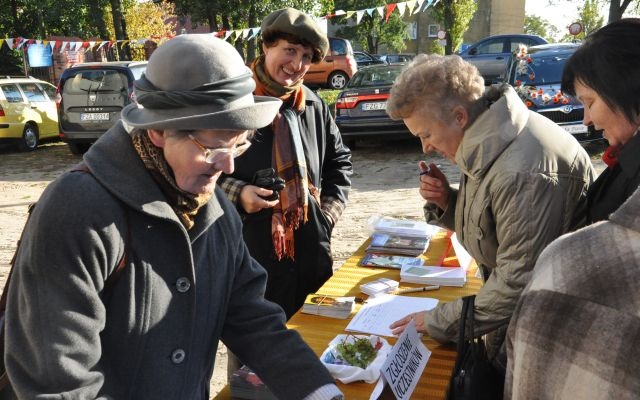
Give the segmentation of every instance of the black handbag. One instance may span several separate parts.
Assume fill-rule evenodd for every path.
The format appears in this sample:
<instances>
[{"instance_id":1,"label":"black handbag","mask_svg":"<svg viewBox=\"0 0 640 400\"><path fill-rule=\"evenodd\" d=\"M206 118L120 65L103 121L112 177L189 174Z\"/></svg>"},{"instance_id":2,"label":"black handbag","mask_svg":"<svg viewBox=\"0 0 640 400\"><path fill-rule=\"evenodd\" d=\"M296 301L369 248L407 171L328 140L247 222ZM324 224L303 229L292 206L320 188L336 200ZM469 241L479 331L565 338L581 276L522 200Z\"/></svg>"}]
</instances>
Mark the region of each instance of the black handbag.
<instances>
[{"instance_id":1,"label":"black handbag","mask_svg":"<svg viewBox=\"0 0 640 400\"><path fill-rule=\"evenodd\" d=\"M449 390L448 400L501 400L503 395L504 376L493 367L488 359L484 342L481 337L475 337L474 330L474 302L475 296L468 296L463 298L463 304L459 327L459 339L457 345L457 355Z\"/></svg>"}]
</instances>

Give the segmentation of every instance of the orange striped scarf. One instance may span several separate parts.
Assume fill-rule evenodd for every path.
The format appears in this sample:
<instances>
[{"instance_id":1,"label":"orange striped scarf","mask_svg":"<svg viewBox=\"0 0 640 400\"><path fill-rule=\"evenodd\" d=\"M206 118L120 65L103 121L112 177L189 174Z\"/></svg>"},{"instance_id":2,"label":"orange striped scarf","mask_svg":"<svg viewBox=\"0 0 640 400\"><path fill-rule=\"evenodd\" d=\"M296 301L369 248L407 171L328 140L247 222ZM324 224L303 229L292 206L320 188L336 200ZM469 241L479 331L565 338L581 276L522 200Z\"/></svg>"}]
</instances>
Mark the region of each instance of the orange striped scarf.
<instances>
[{"instance_id":1,"label":"orange striped scarf","mask_svg":"<svg viewBox=\"0 0 640 400\"><path fill-rule=\"evenodd\" d=\"M273 208L272 223L272 237L275 255L279 261L284 257L295 260L294 241L294 231L302 224L307 222L308 199L307 192L317 196L317 192L308 179L306 160L300 134L297 114L304 112L305 106L305 96L302 84L302 79L287 87L281 85L273 80L264 69L264 56L261 56L250 65L257 85L254 94L271 96L279 98L283 101L283 107L275 118L272 124L273 136L273 165L279 177L285 180L285 188L280 192L279 203Z\"/></svg>"}]
</instances>

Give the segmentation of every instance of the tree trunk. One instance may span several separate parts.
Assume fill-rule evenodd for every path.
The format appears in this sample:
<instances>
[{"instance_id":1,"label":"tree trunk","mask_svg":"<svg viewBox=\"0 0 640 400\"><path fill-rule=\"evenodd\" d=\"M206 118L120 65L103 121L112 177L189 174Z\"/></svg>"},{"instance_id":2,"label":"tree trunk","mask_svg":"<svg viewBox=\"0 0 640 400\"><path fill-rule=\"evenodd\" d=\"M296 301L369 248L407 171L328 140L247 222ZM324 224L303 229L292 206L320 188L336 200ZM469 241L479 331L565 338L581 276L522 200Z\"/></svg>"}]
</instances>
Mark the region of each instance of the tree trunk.
<instances>
[{"instance_id":1,"label":"tree trunk","mask_svg":"<svg viewBox=\"0 0 640 400\"><path fill-rule=\"evenodd\" d=\"M109 36L104 19L104 12L100 1L89 1L89 9L91 14L93 18L93 22L98 30L98 35L100 39L104 40L108 40Z\"/></svg>"},{"instance_id":2,"label":"tree trunk","mask_svg":"<svg viewBox=\"0 0 640 400\"><path fill-rule=\"evenodd\" d=\"M11 9L12 21L13 25L12 28L12 32L8 32L12 36L23 36L22 25L19 20L18 13L18 8L17 1L15 0L11 0Z\"/></svg>"},{"instance_id":3,"label":"tree trunk","mask_svg":"<svg viewBox=\"0 0 640 400\"><path fill-rule=\"evenodd\" d=\"M248 41L247 52L247 57L246 59L247 63L251 62L258 56L257 51L257 36ZM248 22L249 27L257 27L257 20L255 6L255 2L251 1L250 4ZM250 32L251 35L254 32Z\"/></svg>"},{"instance_id":4,"label":"tree trunk","mask_svg":"<svg viewBox=\"0 0 640 400\"><path fill-rule=\"evenodd\" d=\"M444 14L444 28L446 32L446 37L445 54L450 56L453 52L453 48L451 28L452 28L454 23L453 0L443 0Z\"/></svg>"},{"instance_id":5,"label":"tree trunk","mask_svg":"<svg viewBox=\"0 0 640 400\"><path fill-rule=\"evenodd\" d=\"M126 33L124 25L124 20L121 9L121 0L110 0L110 3L112 11L113 21L116 40L126 40ZM131 58L129 56L127 59L127 53L124 48L120 43L116 43L116 47L120 60L127 60Z\"/></svg>"}]
</instances>

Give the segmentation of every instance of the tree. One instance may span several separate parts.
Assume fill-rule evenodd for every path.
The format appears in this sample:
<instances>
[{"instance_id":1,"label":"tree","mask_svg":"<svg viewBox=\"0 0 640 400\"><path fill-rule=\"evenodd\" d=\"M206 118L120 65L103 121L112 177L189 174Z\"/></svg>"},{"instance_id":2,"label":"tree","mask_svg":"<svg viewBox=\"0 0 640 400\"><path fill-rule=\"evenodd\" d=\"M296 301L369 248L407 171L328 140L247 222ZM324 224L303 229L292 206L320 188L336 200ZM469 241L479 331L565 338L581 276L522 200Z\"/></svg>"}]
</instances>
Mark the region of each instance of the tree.
<instances>
[{"instance_id":1,"label":"tree","mask_svg":"<svg viewBox=\"0 0 640 400\"><path fill-rule=\"evenodd\" d=\"M610 0L609 9L608 23L610 23L621 19L623 15L632 2L636 1L635 7L637 12L640 7L640 3L635 0Z\"/></svg>"},{"instance_id":2,"label":"tree","mask_svg":"<svg viewBox=\"0 0 640 400\"><path fill-rule=\"evenodd\" d=\"M558 29L547 20L535 15L525 15L524 29L524 33L533 35L537 35L544 38L551 43L556 41L555 39L559 33Z\"/></svg>"},{"instance_id":3,"label":"tree","mask_svg":"<svg viewBox=\"0 0 640 400\"><path fill-rule=\"evenodd\" d=\"M477 9L477 4L475 0L441 0L436 5L431 8L431 14L443 27L446 33L446 37L445 54L453 54L453 52L458 50L463 41L463 36L467 29Z\"/></svg>"},{"instance_id":4,"label":"tree","mask_svg":"<svg viewBox=\"0 0 640 400\"><path fill-rule=\"evenodd\" d=\"M392 12L387 21L381 16L376 12L372 15L364 14L359 24L343 27L337 31L337 35L353 41L357 43L368 52L373 54L378 53L378 46L384 44L389 50L399 52L405 49L405 39L409 38L406 29L406 25L397 11ZM336 8L346 10L358 10L386 6L385 0L344 0L336 3ZM344 22L348 21L343 18Z\"/></svg>"},{"instance_id":5,"label":"tree","mask_svg":"<svg viewBox=\"0 0 640 400\"><path fill-rule=\"evenodd\" d=\"M575 36L566 33L562 40L563 41L582 40L591 33L604 25L604 17L600 16L598 0L585 0L584 5L578 8L578 22L583 26L583 31L579 34Z\"/></svg>"}]
</instances>

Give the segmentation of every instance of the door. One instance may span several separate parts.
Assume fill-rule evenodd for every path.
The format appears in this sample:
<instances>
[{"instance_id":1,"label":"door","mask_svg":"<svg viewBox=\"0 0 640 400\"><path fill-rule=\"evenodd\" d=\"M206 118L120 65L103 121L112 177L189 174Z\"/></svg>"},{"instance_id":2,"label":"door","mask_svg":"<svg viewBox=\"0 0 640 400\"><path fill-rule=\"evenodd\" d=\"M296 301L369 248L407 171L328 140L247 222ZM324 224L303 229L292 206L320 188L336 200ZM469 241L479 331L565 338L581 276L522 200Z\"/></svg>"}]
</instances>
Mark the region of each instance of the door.
<instances>
[{"instance_id":1,"label":"door","mask_svg":"<svg viewBox=\"0 0 640 400\"><path fill-rule=\"evenodd\" d=\"M509 57L508 39L502 38L496 38L485 41L469 52L470 56L464 57L470 62L476 66L486 81L494 81L503 75L506 68Z\"/></svg>"},{"instance_id":2,"label":"door","mask_svg":"<svg viewBox=\"0 0 640 400\"><path fill-rule=\"evenodd\" d=\"M25 122L25 115L27 104L24 99L22 93L18 88L16 84L13 83L9 84L4 84L0 86L6 100L2 102L2 106L5 116L1 118L1 125L7 124L9 128L4 128L0 129L0 135L4 138L19 138L22 136Z\"/></svg>"},{"instance_id":3,"label":"door","mask_svg":"<svg viewBox=\"0 0 640 400\"><path fill-rule=\"evenodd\" d=\"M34 119L38 124L38 129L40 138L55 136L58 133L57 126L58 117L55 102L49 99L48 95L44 91L36 82L19 83L19 85L28 101L28 106L34 114ZM37 120L35 117L37 114Z\"/></svg>"}]
</instances>

